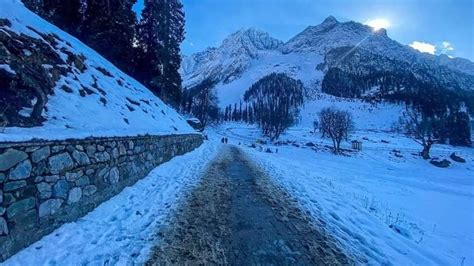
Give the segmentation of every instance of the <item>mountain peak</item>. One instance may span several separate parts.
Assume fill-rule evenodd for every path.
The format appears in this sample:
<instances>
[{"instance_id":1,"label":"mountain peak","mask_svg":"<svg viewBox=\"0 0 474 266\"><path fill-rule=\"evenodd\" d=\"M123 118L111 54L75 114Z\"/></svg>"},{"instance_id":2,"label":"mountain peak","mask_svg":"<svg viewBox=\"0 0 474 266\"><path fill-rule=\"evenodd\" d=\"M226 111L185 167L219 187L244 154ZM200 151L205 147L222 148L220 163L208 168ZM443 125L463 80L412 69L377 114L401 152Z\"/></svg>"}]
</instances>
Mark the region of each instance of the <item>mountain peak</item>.
<instances>
[{"instance_id":1,"label":"mountain peak","mask_svg":"<svg viewBox=\"0 0 474 266\"><path fill-rule=\"evenodd\" d=\"M271 50L276 49L284 43L277 39L272 37L266 32L257 29L252 27L253 28L244 28L232 34L227 38L223 41L223 46L227 46L229 45L234 46L238 45L239 46L245 46L250 48L254 48L258 50Z\"/></svg>"},{"instance_id":2,"label":"mountain peak","mask_svg":"<svg viewBox=\"0 0 474 266\"><path fill-rule=\"evenodd\" d=\"M335 24L340 22L333 16L331 15L327 17L322 23L323 24Z\"/></svg>"}]
</instances>

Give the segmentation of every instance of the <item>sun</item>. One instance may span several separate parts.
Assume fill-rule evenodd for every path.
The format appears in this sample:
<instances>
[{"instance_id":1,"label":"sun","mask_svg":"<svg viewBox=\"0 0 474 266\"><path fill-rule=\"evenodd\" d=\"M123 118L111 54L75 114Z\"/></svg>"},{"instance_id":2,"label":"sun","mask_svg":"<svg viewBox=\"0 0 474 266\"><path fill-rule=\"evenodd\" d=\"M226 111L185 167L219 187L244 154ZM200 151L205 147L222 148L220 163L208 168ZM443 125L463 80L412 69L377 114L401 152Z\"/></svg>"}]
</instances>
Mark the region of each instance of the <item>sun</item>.
<instances>
[{"instance_id":1,"label":"sun","mask_svg":"<svg viewBox=\"0 0 474 266\"><path fill-rule=\"evenodd\" d=\"M382 18L378 18L376 19L368 20L368 21L364 23L364 24L369 26L373 28L374 31L377 31L383 28L384 29L386 29L390 27L391 25L390 21L388 19Z\"/></svg>"}]
</instances>

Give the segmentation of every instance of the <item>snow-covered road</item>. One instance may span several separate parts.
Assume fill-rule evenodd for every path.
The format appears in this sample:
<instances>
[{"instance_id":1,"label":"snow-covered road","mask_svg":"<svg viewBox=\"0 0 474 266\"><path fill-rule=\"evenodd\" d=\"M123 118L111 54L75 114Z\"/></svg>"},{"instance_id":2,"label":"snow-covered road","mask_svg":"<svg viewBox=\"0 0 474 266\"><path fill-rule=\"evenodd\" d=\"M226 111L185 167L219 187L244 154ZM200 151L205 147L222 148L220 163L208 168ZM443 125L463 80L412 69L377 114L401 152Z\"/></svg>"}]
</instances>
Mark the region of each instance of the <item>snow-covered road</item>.
<instances>
[{"instance_id":1,"label":"snow-covered road","mask_svg":"<svg viewBox=\"0 0 474 266\"><path fill-rule=\"evenodd\" d=\"M195 186L206 166L208 161L216 155L219 146L207 141L199 148L192 152L175 158L152 171L149 176L141 180L131 187L126 188L118 195L100 205L96 209L74 223L65 224L49 235L5 261L3 265L117 265L143 264L147 259L151 248L156 241L155 234L163 224L167 223L173 210L177 207L185 192Z\"/></svg>"}]
</instances>

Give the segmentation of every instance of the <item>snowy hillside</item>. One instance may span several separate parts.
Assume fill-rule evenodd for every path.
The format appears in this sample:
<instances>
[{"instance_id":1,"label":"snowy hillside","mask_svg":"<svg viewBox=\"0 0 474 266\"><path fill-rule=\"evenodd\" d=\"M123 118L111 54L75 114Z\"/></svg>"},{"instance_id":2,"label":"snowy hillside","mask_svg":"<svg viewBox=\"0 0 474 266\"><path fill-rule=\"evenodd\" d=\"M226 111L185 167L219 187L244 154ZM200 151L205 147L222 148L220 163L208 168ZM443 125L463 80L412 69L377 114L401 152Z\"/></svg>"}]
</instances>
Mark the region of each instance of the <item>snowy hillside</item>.
<instances>
[{"instance_id":1,"label":"snowy hillside","mask_svg":"<svg viewBox=\"0 0 474 266\"><path fill-rule=\"evenodd\" d=\"M73 137L134 135L141 134L173 134L193 132L182 117L156 97L145 87L125 74L94 51L76 39L50 24L24 7L19 0L3 0L0 10L0 33L1 37L0 48L7 55L0 59L0 75L3 81L18 80L25 75L33 75L26 70L33 69L40 74L38 80L42 78L49 82L28 84L15 91L7 91L5 95L22 95L12 99L18 99L15 106L9 109L18 125L30 123L28 128L18 126L6 128L0 135L0 141L24 140L33 138L60 139ZM41 106L39 123L30 119ZM35 87L40 87L43 98L32 92ZM19 49L11 44L16 42L22 43ZM37 103L44 101L44 106Z\"/></svg>"}]
</instances>

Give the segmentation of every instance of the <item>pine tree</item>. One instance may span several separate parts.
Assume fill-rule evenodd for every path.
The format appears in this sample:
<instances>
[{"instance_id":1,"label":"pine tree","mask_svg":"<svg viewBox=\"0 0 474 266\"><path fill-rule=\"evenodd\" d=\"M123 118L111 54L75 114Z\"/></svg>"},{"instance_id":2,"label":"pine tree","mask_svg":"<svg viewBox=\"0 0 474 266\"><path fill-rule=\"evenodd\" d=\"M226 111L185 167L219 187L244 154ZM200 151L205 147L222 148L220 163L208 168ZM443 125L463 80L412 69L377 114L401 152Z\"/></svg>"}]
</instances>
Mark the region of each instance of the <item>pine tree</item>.
<instances>
[{"instance_id":1,"label":"pine tree","mask_svg":"<svg viewBox=\"0 0 474 266\"><path fill-rule=\"evenodd\" d=\"M107 59L129 74L132 70L130 64L133 60L131 54L132 54L135 30L136 16L132 8L137 0L87 0L87 8L84 15L83 27L80 38L87 44L98 52Z\"/></svg>"},{"instance_id":2,"label":"pine tree","mask_svg":"<svg viewBox=\"0 0 474 266\"><path fill-rule=\"evenodd\" d=\"M181 84L182 82L179 70L181 63L180 45L184 38L184 16L183 7L179 0L145 0L145 5L140 23L138 29L138 39L139 52L138 69L137 78L144 83L158 96L168 103L174 105L180 102L181 94Z\"/></svg>"},{"instance_id":3,"label":"pine tree","mask_svg":"<svg viewBox=\"0 0 474 266\"><path fill-rule=\"evenodd\" d=\"M23 0L24 5L45 19L54 24L63 30L77 37L79 36L80 27L82 23L82 19L83 17L81 11L84 6L85 0Z\"/></svg>"}]
</instances>

